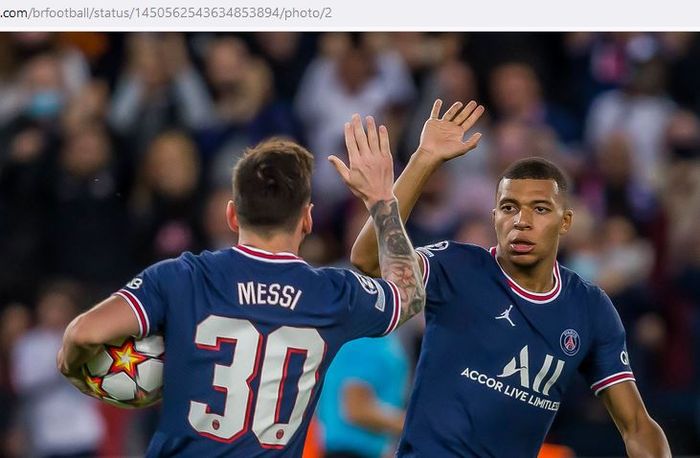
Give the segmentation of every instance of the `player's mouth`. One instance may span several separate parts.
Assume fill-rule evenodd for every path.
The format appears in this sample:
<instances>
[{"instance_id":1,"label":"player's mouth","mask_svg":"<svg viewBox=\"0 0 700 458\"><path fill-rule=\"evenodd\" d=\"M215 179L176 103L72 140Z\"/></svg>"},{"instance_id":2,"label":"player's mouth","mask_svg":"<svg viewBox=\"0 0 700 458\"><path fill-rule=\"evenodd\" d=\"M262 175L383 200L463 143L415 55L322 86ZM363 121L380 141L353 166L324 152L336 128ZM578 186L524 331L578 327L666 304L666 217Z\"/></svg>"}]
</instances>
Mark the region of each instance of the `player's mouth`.
<instances>
[{"instance_id":1,"label":"player's mouth","mask_svg":"<svg viewBox=\"0 0 700 458\"><path fill-rule=\"evenodd\" d=\"M533 251L535 244L529 241L520 239L517 239L509 243L509 248L516 254L527 254Z\"/></svg>"}]
</instances>

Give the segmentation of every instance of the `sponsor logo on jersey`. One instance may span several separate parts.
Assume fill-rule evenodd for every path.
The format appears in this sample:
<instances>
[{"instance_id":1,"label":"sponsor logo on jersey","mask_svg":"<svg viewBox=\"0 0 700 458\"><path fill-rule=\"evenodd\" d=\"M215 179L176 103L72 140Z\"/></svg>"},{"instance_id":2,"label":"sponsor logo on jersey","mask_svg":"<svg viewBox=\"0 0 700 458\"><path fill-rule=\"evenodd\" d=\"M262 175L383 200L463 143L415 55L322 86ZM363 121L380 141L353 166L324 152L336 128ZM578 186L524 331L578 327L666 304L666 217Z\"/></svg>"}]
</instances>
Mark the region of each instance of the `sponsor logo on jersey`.
<instances>
[{"instance_id":1,"label":"sponsor logo on jersey","mask_svg":"<svg viewBox=\"0 0 700 458\"><path fill-rule=\"evenodd\" d=\"M547 354L542 366L535 377L530 384L529 361L529 351L526 344L516 356L511 359L504 367L498 378L507 378L519 373L520 378L520 385L525 388L529 388L538 393L549 395L549 391L554 384L558 379L565 365L564 361L558 359L553 373L548 377L554 358L552 355Z\"/></svg>"},{"instance_id":2,"label":"sponsor logo on jersey","mask_svg":"<svg viewBox=\"0 0 700 458\"><path fill-rule=\"evenodd\" d=\"M507 396L537 408L552 411L557 411L559 407L559 402L548 399L550 391L559 378L565 365L564 361L557 359L554 365L555 358L547 353L541 367L534 378L530 378L530 358L528 346L526 344L503 368L500 374L494 377L466 367L460 374L468 379ZM516 375L519 377L514 381L509 378Z\"/></svg>"},{"instance_id":3,"label":"sponsor logo on jersey","mask_svg":"<svg viewBox=\"0 0 700 458\"><path fill-rule=\"evenodd\" d=\"M350 272L355 276L362 287L368 294L374 295L378 293L378 286L375 281L371 278L357 273L353 271Z\"/></svg>"},{"instance_id":4,"label":"sponsor logo on jersey","mask_svg":"<svg viewBox=\"0 0 700 458\"><path fill-rule=\"evenodd\" d=\"M372 280L375 285L376 291L378 293L376 302L375 303L374 307L381 312L384 312L385 308L385 303L386 299L385 298L384 290L382 289L377 285L375 280Z\"/></svg>"},{"instance_id":5,"label":"sponsor logo on jersey","mask_svg":"<svg viewBox=\"0 0 700 458\"><path fill-rule=\"evenodd\" d=\"M628 354L626 350L623 350L620 354L620 359L622 363L626 366L629 366L629 358Z\"/></svg>"},{"instance_id":6,"label":"sponsor logo on jersey","mask_svg":"<svg viewBox=\"0 0 700 458\"><path fill-rule=\"evenodd\" d=\"M563 352L568 356L573 356L577 354L579 350L580 346L580 339L579 335L576 330L572 329L567 329L563 331L560 337L560 346Z\"/></svg>"},{"instance_id":7,"label":"sponsor logo on jersey","mask_svg":"<svg viewBox=\"0 0 700 458\"><path fill-rule=\"evenodd\" d=\"M430 251L441 251L447 249L449 245L449 241L443 241L437 243L417 248L418 251L420 251L429 256L432 256L432 252L431 254Z\"/></svg>"},{"instance_id":8,"label":"sponsor logo on jersey","mask_svg":"<svg viewBox=\"0 0 700 458\"><path fill-rule=\"evenodd\" d=\"M143 282L143 279L136 277L131 280L126 286L127 288L134 289L139 289Z\"/></svg>"},{"instance_id":9,"label":"sponsor logo on jersey","mask_svg":"<svg viewBox=\"0 0 700 458\"><path fill-rule=\"evenodd\" d=\"M505 311L495 317L496 320L504 319L508 321L509 324L510 322L511 327L515 327L515 324L510 317L510 313L513 307L512 303Z\"/></svg>"},{"instance_id":10,"label":"sponsor logo on jersey","mask_svg":"<svg viewBox=\"0 0 700 458\"><path fill-rule=\"evenodd\" d=\"M374 307L381 312L384 312L386 299L385 298L384 292L375 280L371 278L357 273L353 271L350 271L356 278L360 284L364 291L371 295L376 295L378 296L376 301Z\"/></svg>"}]
</instances>

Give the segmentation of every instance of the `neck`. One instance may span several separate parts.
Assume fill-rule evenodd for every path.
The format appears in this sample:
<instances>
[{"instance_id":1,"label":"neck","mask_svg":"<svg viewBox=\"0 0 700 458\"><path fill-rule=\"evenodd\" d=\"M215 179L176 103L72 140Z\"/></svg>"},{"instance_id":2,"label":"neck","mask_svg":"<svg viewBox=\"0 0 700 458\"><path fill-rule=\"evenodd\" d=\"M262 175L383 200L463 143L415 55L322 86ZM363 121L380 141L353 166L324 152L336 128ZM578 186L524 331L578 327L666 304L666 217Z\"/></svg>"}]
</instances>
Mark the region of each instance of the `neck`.
<instances>
[{"instance_id":1,"label":"neck","mask_svg":"<svg viewBox=\"0 0 700 458\"><path fill-rule=\"evenodd\" d=\"M238 243L242 245L247 245L273 253L286 252L298 255L299 249L301 242L301 237L295 234L278 232L273 234L268 237L264 237L245 230L241 228L239 234L239 239Z\"/></svg>"},{"instance_id":2,"label":"neck","mask_svg":"<svg viewBox=\"0 0 700 458\"><path fill-rule=\"evenodd\" d=\"M501 255L500 251L497 247L497 252L496 257L503 270L519 285L527 290L534 292L546 292L551 290L554 286L553 268L557 257L553 256L541 260L535 264L528 266L521 266L513 263L506 257Z\"/></svg>"}]
</instances>

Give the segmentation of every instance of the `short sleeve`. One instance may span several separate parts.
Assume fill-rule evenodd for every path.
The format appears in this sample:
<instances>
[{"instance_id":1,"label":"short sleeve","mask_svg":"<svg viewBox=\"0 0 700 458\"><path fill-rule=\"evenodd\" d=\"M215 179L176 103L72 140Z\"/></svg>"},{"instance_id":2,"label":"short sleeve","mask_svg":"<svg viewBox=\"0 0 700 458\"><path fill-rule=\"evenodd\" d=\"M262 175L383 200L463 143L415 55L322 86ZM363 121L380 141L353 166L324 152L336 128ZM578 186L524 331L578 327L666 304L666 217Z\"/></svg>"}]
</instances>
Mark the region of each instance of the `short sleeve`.
<instances>
[{"instance_id":1,"label":"short sleeve","mask_svg":"<svg viewBox=\"0 0 700 458\"><path fill-rule=\"evenodd\" d=\"M349 341L361 337L376 337L388 334L398 326L401 312L401 301L397 285L382 279L376 279L368 277L347 269L332 269L335 286L342 293L340 298L346 311L345 325Z\"/></svg>"},{"instance_id":2,"label":"short sleeve","mask_svg":"<svg viewBox=\"0 0 700 458\"><path fill-rule=\"evenodd\" d=\"M599 289L600 298L594 308L593 323L593 344L581 367L581 371L596 396L604 390L616 384L627 381L636 381L630 365L628 353L626 347L626 337L624 328L619 316L608 296Z\"/></svg>"},{"instance_id":3,"label":"short sleeve","mask_svg":"<svg viewBox=\"0 0 700 458\"><path fill-rule=\"evenodd\" d=\"M426 288L426 308L431 304L444 301L443 286L446 280L446 268L444 263L450 245L450 241L444 241L434 244L416 248L416 252L419 256L423 270L423 281Z\"/></svg>"},{"instance_id":4,"label":"short sleeve","mask_svg":"<svg viewBox=\"0 0 700 458\"><path fill-rule=\"evenodd\" d=\"M148 336L159 331L164 322L168 306L168 296L163 285L177 285L179 281L178 274L178 260L172 259L157 263L145 269L114 294L125 299L138 319L139 325L139 338Z\"/></svg>"}]
</instances>

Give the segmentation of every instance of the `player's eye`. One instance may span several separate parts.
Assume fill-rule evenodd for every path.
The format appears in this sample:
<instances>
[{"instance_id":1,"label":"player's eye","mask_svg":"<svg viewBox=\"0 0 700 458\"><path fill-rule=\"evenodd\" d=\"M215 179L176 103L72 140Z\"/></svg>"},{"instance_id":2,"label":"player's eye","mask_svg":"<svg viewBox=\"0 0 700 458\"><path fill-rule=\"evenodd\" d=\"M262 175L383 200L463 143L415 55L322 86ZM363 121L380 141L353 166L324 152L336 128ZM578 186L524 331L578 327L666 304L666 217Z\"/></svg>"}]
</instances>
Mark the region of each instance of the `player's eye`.
<instances>
[{"instance_id":1,"label":"player's eye","mask_svg":"<svg viewBox=\"0 0 700 458\"><path fill-rule=\"evenodd\" d=\"M506 205L502 205L500 208L502 212L507 213L509 213L515 210L515 208L513 205L507 204Z\"/></svg>"},{"instance_id":2,"label":"player's eye","mask_svg":"<svg viewBox=\"0 0 700 458\"><path fill-rule=\"evenodd\" d=\"M544 214L549 212L550 210L549 208L541 206L537 206L539 207L535 207L535 211L540 214Z\"/></svg>"}]
</instances>

